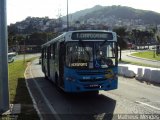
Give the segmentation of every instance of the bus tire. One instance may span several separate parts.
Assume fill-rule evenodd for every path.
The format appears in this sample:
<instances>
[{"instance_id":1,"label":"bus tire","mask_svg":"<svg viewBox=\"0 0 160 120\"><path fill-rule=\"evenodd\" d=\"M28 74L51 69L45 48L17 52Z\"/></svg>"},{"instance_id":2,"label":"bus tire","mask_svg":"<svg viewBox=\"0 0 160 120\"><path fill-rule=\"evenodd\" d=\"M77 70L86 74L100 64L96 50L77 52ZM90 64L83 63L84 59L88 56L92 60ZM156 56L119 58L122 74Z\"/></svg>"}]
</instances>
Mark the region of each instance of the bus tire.
<instances>
[{"instance_id":1,"label":"bus tire","mask_svg":"<svg viewBox=\"0 0 160 120\"><path fill-rule=\"evenodd\" d=\"M46 74L45 75L45 79L49 80L48 79L48 78Z\"/></svg>"},{"instance_id":2,"label":"bus tire","mask_svg":"<svg viewBox=\"0 0 160 120\"><path fill-rule=\"evenodd\" d=\"M55 86L57 90L59 93L63 93L63 91L60 87L58 83L58 74L56 72L55 77Z\"/></svg>"},{"instance_id":3,"label":"bus tire","mask_svg":"<svg viewBox=\"0 0 160 120\"><path fill-rule=\"evenodd\" d=\"M44 69L44 73L45 79L48 79L48 76L47 78L45 67Z\"/></svg>"}]
</instances>

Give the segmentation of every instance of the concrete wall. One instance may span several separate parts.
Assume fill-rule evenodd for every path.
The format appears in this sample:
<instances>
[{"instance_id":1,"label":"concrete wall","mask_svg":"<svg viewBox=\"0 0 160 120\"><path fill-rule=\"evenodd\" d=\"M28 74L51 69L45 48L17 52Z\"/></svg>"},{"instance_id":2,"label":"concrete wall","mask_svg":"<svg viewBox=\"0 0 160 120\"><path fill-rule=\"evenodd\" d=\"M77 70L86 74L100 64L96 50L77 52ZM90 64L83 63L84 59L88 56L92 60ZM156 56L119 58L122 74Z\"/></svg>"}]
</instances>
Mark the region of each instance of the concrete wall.
<instances>
[{"instance_id":1,"label":"concrete wall","mask_svg":"<svg viewBox=\"0 0 160 120\"><path fill-rule=\"evenodd\" d=\"M123 76L126 77L134 78L134 77L138 80L147 81L149 82L160 83L160 69L156 68L146 67L139 66L127 64L119 64L118 73L118 74Z\"/></svg>"}]
</instances>

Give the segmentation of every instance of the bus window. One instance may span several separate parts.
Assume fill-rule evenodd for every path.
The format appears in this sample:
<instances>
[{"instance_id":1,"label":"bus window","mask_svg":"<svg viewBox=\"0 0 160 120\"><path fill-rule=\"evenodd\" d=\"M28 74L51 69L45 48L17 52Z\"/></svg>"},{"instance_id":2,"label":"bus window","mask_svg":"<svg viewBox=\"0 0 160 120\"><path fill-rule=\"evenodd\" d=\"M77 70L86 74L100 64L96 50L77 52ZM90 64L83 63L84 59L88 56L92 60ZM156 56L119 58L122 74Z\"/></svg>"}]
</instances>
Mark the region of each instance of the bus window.
<instances>
[{"instance_id":1,"label":"bus window","mask_svg":"<svg viewBox=\"0 0 160 120\"><path fill-rule=\"evenodd\" d=\"M56 47L56 43L54 43L53 46L53 59L55 59L55 53Z\"/></svg>"},{"instance_id":2,"label":"bus window","mask_svg":"<svg viewBox=\"0 0 160 120\"><path fill-rule=\"evenodd\" d=\"M44 49L42 49L42 58L44 58Z\"/></svg>"},{"instance_id":3,"label":"bus window","mask_svg":"<svg viewBox=\"0 0 160 120\"><path fill-rule=\"evenodd\" d=\"M98 62L103 68L111 66L114 66L116 61L115 60L115 53L116 55L115 50L115 43L113 42L108 42L104 44L100 42L96 44L96 59Z\"/></svg>"},{"instance_id":4,"label":"bus window","mask_svg":"<svg viewBox=\"0 0 160 120\"><path fill-rule=\"evenodd\" d=\"M51 45L50 48L50 53L51 55L50 56L52 60L53 58L53 45Z\"/></svg>"},{"instance_id":5,"label":"bus window","mask_svg":"<svg viewBox=\"0 0 160 120\"><path fill-rule=\"evenodd\" d=\"M67 43L66 52L66 64L68 67L72 67L76 68L74 67L81 68L88 68L89 66L89 62L93 62L93 45L90 43L85 43L83 46L81 43L77 42L73 42L71 43Z\"/></svg>"},{"instance_id":6,"label":"bus window","mask_svg":"<svg viewBox=\"0 0 160 120\"><path fill-rule=\"evenodd\" d=\"M47 59L50 59L51 57L51 47L50 45L47 49Z\"/></svg>"},{"instance_id":7,"label":"bus window","mask_svg":"<svg viewBox=\"0 0 160 120\"><path fill-rule=\"evenodd\" d=\"M44 58L46 58L46 47L44 50Z\"/></svg>"}]
</instances>

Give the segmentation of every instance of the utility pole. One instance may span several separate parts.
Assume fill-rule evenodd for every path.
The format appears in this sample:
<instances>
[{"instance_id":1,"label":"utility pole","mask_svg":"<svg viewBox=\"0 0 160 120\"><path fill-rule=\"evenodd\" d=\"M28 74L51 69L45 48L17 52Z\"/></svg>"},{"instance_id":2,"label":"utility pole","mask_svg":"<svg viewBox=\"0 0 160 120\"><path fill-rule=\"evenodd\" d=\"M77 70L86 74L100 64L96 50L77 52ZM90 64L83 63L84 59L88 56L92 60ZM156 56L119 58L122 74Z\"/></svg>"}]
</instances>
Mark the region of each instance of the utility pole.
<instances>
[{"instance_id":1,"label":"utility pole","mask_svg":"<svg viewBox=\"0 0 160 120\"><path fill-rule=\"evenodd\" d=\"M26 40L26 38L29 36L26 37L25 35L24 42L24 50L23 57L23 61L25 64L25 60L26 48L26 42L25 44Z\"/></svg>"},{"instance_id":2,"label":"utility pole","mask_svg":"<svg viewBox=\"0 0 160 120\"><path fill-rule=\"evenodd\" d=\"M68 9L68 0L67 1L67 31L69 31L69 22Z\"/></svg>"},{"instance_id":3,"label":"utility pole","mask_svg":"<svg viewBox=\"0 0 160 120\"><path fill-rule=\"evenodd\" d=\"M7 111L8 109L9 111L9 98L8 81L8 47L7 32L6 11L6 0L0 0L0 114Z\"/></svg>"}]
</instances>

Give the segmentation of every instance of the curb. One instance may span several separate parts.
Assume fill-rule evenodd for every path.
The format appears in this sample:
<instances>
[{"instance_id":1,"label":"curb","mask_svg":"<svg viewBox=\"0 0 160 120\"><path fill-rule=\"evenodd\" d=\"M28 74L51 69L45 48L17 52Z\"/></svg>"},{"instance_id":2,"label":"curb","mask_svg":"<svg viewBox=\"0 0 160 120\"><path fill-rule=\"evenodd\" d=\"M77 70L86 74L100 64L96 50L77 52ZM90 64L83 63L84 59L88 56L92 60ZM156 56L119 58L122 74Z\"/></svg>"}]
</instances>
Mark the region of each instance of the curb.
<instances>
[{"instance_id":1,"label":"curb","mask_svg":"<svg viewBox=\"0 0 160 120\"><path fill-rule=\"evenodd\" d=\"M149 61L156 62L160 62L160 61L156 60L154 60L143 58L130 55L126 55L129 57L140 59Z\"/></svg>"}]
</instances>

